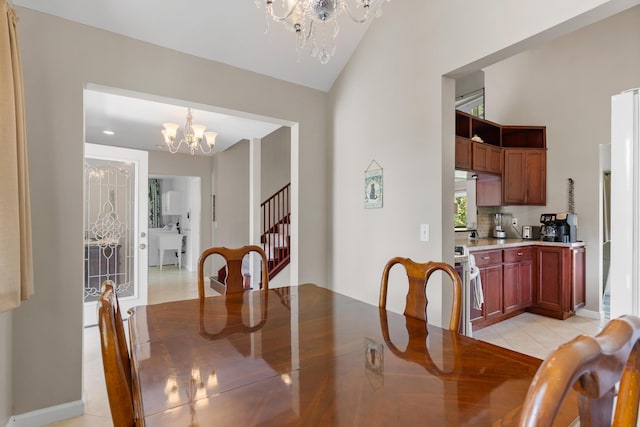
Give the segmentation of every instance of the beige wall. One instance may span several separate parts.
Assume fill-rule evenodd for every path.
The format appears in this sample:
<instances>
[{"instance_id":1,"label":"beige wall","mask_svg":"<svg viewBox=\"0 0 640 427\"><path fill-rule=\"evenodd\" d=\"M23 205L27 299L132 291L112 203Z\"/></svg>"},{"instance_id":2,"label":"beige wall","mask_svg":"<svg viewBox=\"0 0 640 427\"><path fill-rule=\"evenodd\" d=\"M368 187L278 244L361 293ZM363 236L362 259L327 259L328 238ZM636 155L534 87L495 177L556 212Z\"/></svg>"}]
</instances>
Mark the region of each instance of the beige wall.
<instances>
[{"instance_id":1,"label":"beige wall","mask_svg":"<svg viewBox=\"0 0 640 427\"><path fill-rule=\"evenodd\" d=\"M249 236L249 222L250 218L249 211L250 199L249 195L250 187L249 159L250 154L249 141L244 140L224 151L215 155L216 167L214 173L214 177L216 200L216 222L214 232L214 246L238 247L246 244L250 241Z\"/></svg>"},{"instance_id":2,"label":"beige wall","mask_svg":"<svg viewBox=\"0 0 640 427\"><path fill-rule=\"evenodd\" d=\"M416 260L440 259L442 238L441 179L442 165L440 79L438 56L418 52L437 52L440 45L439 34L435 31L442 16L435 2L410 1L385 3L384 18L378 20L370 27L362 44L330 92L333 136L331 178L333 237L331 248L333 268L331 280L334 290L377 305L380 277L386 261L394 256L410 257ZM373 159L383 168L383 209L364 209L364 172ZM388 306L398 312L404 307L403 288L392 276ZM431 238L429 242L419 242L418 237L420 223L430 224ZM439 318L440 304L430 304L437 311L430 317ZM437 301L441 298L437 293L429 299Z\"/></svg>"},{"instance_id":3,"label":"beige wall","mask_svg":"<svg viewBox=\"0 0 640 427\"><path fill-rule=\"evenodd\" d=\"M288 127L282 127L261 139L261 202L263 202L279 190L291 180L291 129Z\"/></svg>"},{"instance_id":4,"label":"beige wall","mask_svg":"<svg viewBox=\"0 0 640 427\"><path fill-rule=\"evenodd\" d=\"M90 83L201 103L273 118L282 124L300 123L299 153L300 169L300 280L326 284L326 211L315 206L326 206L326 94L127 38L28 10L19 8L19 32L24 73L33 219L33 236L36 295L13 313L11 371L21 373L12 379L12 413L17 414L81 399L82 369L82 228L83 86ZM8 362L3 360L0 365L4 371Z\"/></svg>"},{"instance_id":5,"label":"beige wall","mask_svg":"<svg viewBox=\"0 0 640 427\"><path fill-rule=\"evenodd\" d=\"M587 293L586 309L599 311L599 243L599 144L610 143L611 96L624 90L640 86L640 6L625 12L558 39L539 48L522 53L485 69L486 105L487 118L501 124L547 125L547 206L538 208L526 207L504 207L501 211L514 213L520 224L539 224L539 214L546 212L562 212L567 210L567 180L572 177L575 182L575 194L576 212L579 216L578 238L587 242Z\"/></svg>"},{"instance_id":6,"label":"beige wall","mask_svg":"<svg viewBox=\"0 0 640 427\"><path fill-rule=\"evenodd\" d=\"M453 211L453 159L454 114L441 114L453 110L454 86L452 80L441 75L454 77L500 60L593 21L609 16L630 3L622 1L565 1L560 5L552 0L518 2L517 8L505 0L488 5L460 0L436 2L414 1L385 3L385 15L371 26L358 49L330 92L331 166L329 179L332 198L331 283L336 290L371 303L377 302L378 286L383 265L391 256L406 256L418 260L441 260L452 262L454 233L450 221ZM384 168L384 208L365 211L362 200L363 171L373 158ZM392 278L389 302L391 308L400 312L403 306L405 281L396 276ZM420 223L430 224L430 242L419 242L418 233ZM431 304L430 321L439 325L443 314L439 304ZM429 300L439 301L437 293Z\"/></svg>"},{"instance_id":7,"label":"beige wall","mask_svg":"<svg viewBox=\"0 0 640 427\"><path fill-rule=\"evenodd\" d=\"M442 40L446 41L436 53L441 56L440 69L443 73L473 71L507 58L536 45L541 45L554 38L595 22L639 3L637 0L543 0L521 0L515 3L511 0L493 0L489 6L486 2L471 2L467 0L447 0L440 2L441 11L438 23L442 36Z\"/></svg>"}]
</instances>

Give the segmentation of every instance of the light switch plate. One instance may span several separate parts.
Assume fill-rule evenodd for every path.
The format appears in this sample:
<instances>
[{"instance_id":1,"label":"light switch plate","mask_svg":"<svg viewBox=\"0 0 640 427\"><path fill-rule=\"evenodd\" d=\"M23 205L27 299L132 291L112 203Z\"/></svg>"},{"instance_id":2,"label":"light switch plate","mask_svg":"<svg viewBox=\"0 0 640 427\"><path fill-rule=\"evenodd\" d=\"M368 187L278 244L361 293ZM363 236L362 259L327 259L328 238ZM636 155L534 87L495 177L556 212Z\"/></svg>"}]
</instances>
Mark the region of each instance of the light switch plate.
<instances>
[{"instance_id":1,"label":"light switch plate","mask_svg":"<svg viewBox=\"0 0 640 427\"><path fill-rule=\"evenodd\" d=\"M420 237L419 235L420 241L427 242L429 241L429 230L429 224L421 224L420 227Z\"/></svg>"}]
</instances>

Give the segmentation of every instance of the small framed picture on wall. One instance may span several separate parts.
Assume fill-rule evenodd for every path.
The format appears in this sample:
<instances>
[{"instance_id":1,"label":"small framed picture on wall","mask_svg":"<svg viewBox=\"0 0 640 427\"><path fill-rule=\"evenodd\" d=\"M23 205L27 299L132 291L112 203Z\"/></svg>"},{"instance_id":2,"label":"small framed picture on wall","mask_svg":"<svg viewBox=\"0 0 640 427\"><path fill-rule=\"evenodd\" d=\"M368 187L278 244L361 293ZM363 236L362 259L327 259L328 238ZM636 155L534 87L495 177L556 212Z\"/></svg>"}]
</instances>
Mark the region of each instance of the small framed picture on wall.
<instances>
[{"instance_id":1,"label":"small framed picture on wall","mask_svg":"<svg viewBox=\"0 0 640 427\"><path fill-rule=\"evenodd\" d=\"M383 169L374 159L365 171L364 190L364 208L383 208Z\"/></svg>"}]
</instances>

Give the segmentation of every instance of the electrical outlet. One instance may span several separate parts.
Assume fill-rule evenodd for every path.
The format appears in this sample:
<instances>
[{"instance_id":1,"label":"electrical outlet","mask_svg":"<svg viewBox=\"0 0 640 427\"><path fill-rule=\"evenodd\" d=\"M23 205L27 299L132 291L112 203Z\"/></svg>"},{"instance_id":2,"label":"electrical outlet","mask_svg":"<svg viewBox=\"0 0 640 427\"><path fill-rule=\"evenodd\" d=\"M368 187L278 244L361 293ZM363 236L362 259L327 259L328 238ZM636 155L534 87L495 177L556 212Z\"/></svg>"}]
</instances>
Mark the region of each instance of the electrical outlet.
<instances>
[{"instance_id":1,"label":"electrical outlet","mask_svg":"<svg viewBox=\"0 0 640 427\"><path fill-rule=\"evenodd\" d=\"M512 218L512 225L513 227L517 227L518 223L518 219L516 218Z\"/></svg>"}]
</instances>

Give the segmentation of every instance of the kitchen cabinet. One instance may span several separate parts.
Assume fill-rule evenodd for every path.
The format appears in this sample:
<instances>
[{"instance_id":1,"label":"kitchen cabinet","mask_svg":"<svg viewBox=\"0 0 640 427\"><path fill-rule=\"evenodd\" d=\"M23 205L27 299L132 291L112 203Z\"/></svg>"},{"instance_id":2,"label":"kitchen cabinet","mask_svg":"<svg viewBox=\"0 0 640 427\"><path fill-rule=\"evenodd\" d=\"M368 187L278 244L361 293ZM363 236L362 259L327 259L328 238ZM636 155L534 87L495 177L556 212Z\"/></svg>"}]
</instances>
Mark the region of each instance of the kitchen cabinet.
<instances>
[{"instance_id":1,"label":"kitchen cabinet","mask_svg":"<svg viewBox=\"0 0 640 427\"><path fill-rule=\"evenodd\" d=\"M471 145L472 143L469 139L461 137L456 137L455 146L455 169L462 170L472 170L472 150Z\"/></svg>"},{"instance_id":2,"label":"kitchen cabinet","mask_svg":"<svg viewBox=\"0 0 640 427\"><path fill-rule=\"evenodd\" d=\"M532 302L533 260L533 249L530 247L521 247L523 248L505 249L503 253L504 262L503 267L503 309L504 313L508 313L526 308L530 306Z\"/></svg>"},{"instance_id":3,"label":"kitchen cabinet","mask_svg":"<svg viewBox=\"0 0 640 427\"><path fill-rule=\"evenodd\" d=\"M492 266L484 267L479 269L484 293L484 304L483 308L484 312L484 319L487 321L501 317L503 312L503 274L502 265L494 265Z\"/></svg>"},{"instance_id":4,"label":"kitchen cabinet","mask_svg":"<svg viewBox=\"0 0 640 427\"><path fill-rule=\"evenodd\" d=\"M525 311L561 319L565 319L574 315L576 310L585 305L585 247L535 245L500 249L493 249L472 251L480 273L484 297L484 303L481 310L470 307L470 320L474 331L516 315Z\"/></svg>"},{"instance_id":5,"label":"kitchen cabinet","mask_svg":"<svg viewBox=\"0 0 640 427\"><path fill-rule=\"evenodd\" d=\"M502 152L500 148L492 145L478 142L472 142L471 146L472 152L472 171L485 172L498 174L498 175L502 173Z\"/></svg>"},{"instance_id":6,"label":"kitchen cabinet","mask_svg":"<svg viewBox=\"0 0 640 427\"><path fill-rule=\"evenodd\" d=\"M455 169L467 170L487 175L494 174L497 178L487 180L484 184L478 186L477 196L479 201L478 206L525 205L546 205L546 128L542 126L520 126L502 125L475 117L456 110ZM496 187L500 190L496 196Z\"/></svg>"},{"instance_id":7,"label":"kitchen cabinet","mask_svg":"<svg viewBox=\"0 0 640 427\"><path fill-rule=\"evenodd\" d=\"M505 205L546 205L546 149L531 148L503 148L504 155L502 184L502 203Z\"/></svg>"},{"instance_id":8,"label":"kitchen cabinet","mask_svg":"<svg viewBox=\"0 0 640 427\"><path fill-rule=\"evenodd\" d=\"M533 264L534 258L534 249L530 247L519 247L511 249L479 251L473 252L480 274L484 297L484 303L481 311L470 307L470 319L474 330L490 325L522 312L532 304L532 286L534 278Z\"/></svg>"},{"instance_id":9,"label":"kitchen cabinet","mask_svg":"<svg viewBox=\"0 0 640 427\"><path fill-rule=\"evenodd\" d=\"M586 256L586 251L584 247L577 248L572 248L571 251L572 262L571 267L571 279L573 290L573 294L572 303L575 310L584 307L586 302L585 296L586 278L585 266Z\"/></svg>"},{"instance_id":10,"label":"kitchen cabinet","mask_svg":"<svg viewBox=\"0 0 640 427\"><path fill-rule=\"evenodd\" d=\"M531 312L561 319L565 319L574 315L576 309L584 306L585 284L585 247L574 248L545 246L540 246L536 248L537 256L537 277L535 289L533 306L529 309Z\"/></svg>"},{"instance_id":11,"label":"kitchen cabinet","mask_svg":"<svg viewBox=\"0 0 640 427\"><path fill-rule=\"evenodd\" d=\"M182 215L182 201L181 194L177 191L168 191L163 194L162 201L162 215Z\"/></svg>"},{"instance_id":12,"label":"kitchen cabinet","mask_svg":"<svg viewBox=\"0 0 640 427\"><path fill-rule=\"evenodd\" d=\"M456 110L456 147L455 151L456 157L455 161L456 169L469 170L476 172L483 172L492 173L500 175L502 171L501 134L501 128L498 124L472 116ZM477 137L481 140L477 141L473 137Z\"/></svg>"},{"instance_id":13,"label":"kitchen cabinet","mask_svg":"<svg viewBox=\"0 0 640 427\"><path fill-rule=\"evenodd\" d=\"M484 303L481 310L473 309L470 310L470 319L474 329L494 323L500 320L503 312L502 307L502 289L503 285L502 281L503 277L502 268L502 250L487 250L473 253L479 273L482 286Z\"/></svg>"},{"instance_id":14,"label":"kitchen cabinet","mask_svg":"<svg viewBox=\"0 0 640 427\"><path fill-rule=\"evenodd\" d=\"M476 205L481 207L492 206L500 206L502 203L502 181L500 175L486 174L478 173L476 184Z\"/></svg>"}]
</instances>

